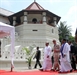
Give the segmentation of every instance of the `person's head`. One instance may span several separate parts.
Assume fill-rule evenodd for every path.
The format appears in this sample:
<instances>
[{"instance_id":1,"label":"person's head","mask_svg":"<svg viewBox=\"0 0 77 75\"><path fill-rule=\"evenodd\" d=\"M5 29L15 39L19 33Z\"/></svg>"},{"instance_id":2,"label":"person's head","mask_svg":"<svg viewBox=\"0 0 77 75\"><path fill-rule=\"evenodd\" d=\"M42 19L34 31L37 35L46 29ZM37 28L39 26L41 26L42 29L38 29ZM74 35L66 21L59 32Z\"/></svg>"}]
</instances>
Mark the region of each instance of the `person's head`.
<instances>
[{"instance_id":1,"label":"person's head","mask_svg":"<svg viewBox=\"0 0 77 75\"><path fill-rule=\"evenodd\" d=\"M68 43L70 46L72 42L70 41L68 41Z\"/></svg>"},{"instance_id":2,"label":"person's head","mask_svg":"<svg viewBox=\"0 0 77 75\"><path fill-rule=\"evenodd\" d=\"M39 50L39 47L37 47L37 50Z\"/></svg>"},{"instance_id":3,"label":"person's head","mask_svg":"<svg viewBox=\"0 0 77 75\"><path fill-rule=\"evenodd\" d=\"M62 42L63 43L67 42L67 40L65 39L63 39Z\"/></svg>"},{"instance_id":4,"label":"person's head","mask_svg":"<svg viewBox=\"0 0 77 75\"><path fill-rule=\"evenodd\" d=\"M48 46L49 44L49 42L46 42L45 45Z\"/></svg>"},{"instance_id":5,"label":"person's head","mask_svg":"<svg viewBox=\"0 0 77 75\"><path fill-rule=\"evenodd\" d=\"M56 40L51 41L54 43L52 44L56 44Z\"/></svg>"}]
</instances>

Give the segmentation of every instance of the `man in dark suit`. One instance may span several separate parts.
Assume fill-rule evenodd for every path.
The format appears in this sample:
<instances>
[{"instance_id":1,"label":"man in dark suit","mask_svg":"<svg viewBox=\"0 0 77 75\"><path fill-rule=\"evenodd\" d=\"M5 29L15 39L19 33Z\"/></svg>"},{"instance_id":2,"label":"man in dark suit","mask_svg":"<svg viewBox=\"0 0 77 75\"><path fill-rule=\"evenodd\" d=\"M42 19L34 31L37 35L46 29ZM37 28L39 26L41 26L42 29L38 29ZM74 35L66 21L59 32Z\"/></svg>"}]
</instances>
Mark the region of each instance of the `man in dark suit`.
<instances>
[{"instance_id":1,"label":"man in dark suit","mask_svg":"<svg viewBox=\"0 0 77 75\"><path fill-rule=\"evenodd\" d=\"M36 58L36 62L34 68L37 68L37 64L39 64L40 68L42 67L41 63L40 63L41 51L40 52L39 47L37 47L37 50L34 58Z\"/></svg>"},{"instance_id":2,"label":"man in dark suit","mask_svg":"<svg viewBox=\"0 0 77 75\"><path fill-rule=\"evenodd\" d=\"M76 63L77 65L77 43L75 46L75 51Z\"/></svg>"},{"instance_id":3,"label":"man in dark suit","mask_svg":"<svg viewBox=\"0 0 77 75\"><path fill-rule=\"evenodd\" d=\"M77 29L76 27L75 38L75 46L76 54L75 52L76 60L76 64L77 62Z\"/></svg>"},{"instance_id":4,"label":"man in dark suit","mask_svg":"<svg viewBox=\"0 0 77 75\"><path fill-rule=\"evenodd\" d=\"M72 41L69 41L70 49L70 53L71 65L74 70L76 70L76 60L75 53L76 53L75 46L70 42Z\"/></svg>"}]
</instances>

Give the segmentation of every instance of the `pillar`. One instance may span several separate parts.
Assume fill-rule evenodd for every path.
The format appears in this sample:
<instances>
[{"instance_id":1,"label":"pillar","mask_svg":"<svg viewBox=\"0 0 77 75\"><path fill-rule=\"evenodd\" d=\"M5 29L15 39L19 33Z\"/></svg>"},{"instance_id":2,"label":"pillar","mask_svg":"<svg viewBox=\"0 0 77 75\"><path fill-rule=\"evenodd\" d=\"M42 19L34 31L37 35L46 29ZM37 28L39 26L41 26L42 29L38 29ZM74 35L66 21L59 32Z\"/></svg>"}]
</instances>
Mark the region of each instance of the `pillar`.
<instances>
[{"instance_id":1,"label":"pillar","mask_svg":"<svg viewBox=\"0 0 77 75\"><path fill-rule=\"evenodd\" d=\"M27 24L27 12L24 12L24 24Z\"/></svg>"},{"instance_id":2,"label":"pillar","mask_svg":"<svg viewBox=\"0 0 77 75\"><path fill-rule=\"evenodd\" d=\"M16 17L13 17L13 26L17 25L16 24Z\"/></svg>"},{"instance_id":3,"label":"pillar","mask_svg":"<svg viewBox=\"0 0 77 75\"><path fill-rule=\"evenodd\" d=\"M57 18L55 17L53 18L54 22L54 26L58 25L57 24L57 20L56 22Z\"/></svg>"},{"instance_id":4,"label":"pillar","mask_svg":"<svg viewBox=\"0 0 77 75\"><path fill-rule=\"evenodd\" d=\"M43 14L43 24L46 24L46 12L41 13Z\"/></svg>"}]
</instances>

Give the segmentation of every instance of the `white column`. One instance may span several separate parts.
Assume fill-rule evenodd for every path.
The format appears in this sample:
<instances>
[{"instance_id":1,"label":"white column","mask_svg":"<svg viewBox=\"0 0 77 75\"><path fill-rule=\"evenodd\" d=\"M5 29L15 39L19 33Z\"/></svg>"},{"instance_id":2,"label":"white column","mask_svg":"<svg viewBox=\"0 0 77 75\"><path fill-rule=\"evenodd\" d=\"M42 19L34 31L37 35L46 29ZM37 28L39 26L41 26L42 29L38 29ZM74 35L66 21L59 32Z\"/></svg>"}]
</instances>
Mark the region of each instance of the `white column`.
<instances>
[{"instance_id":1,"label":"white column","mask_svg":"<svg viewBox=\"0 0 77 75\"><path fill-rule=\"evenodd\" d=\"M27 12L24 12L24 24L27 24Z\"/></svg>"},{"instance_id":2,"label":"white column","mask_svg":"<svg viewBox=\"0 0 77 75\"><path fill-rule=\"evenodd\" d=\"M56 20L58 19L55 17L53 18L54 22L54 26L58 25L57 24Z\"/></svg>"},{"instance_id":3,"label":"white column","mask_svg":"<svg viewBox=\"0 0 77 75\"><path fill-rule=\"evenodd\" d=\"M41 13L43 14L43 24L46 24L46 12Z\"/></svg>"},{"instance_id":4,"label":"white column","mask_svg":"<svg viewBox=\"0 0 77 75\"><path fill-rule=\"evenodd\" d=\"M17 25L16 24L16 17L13 17L13 26Z\"/></svg>"}]
</instances>

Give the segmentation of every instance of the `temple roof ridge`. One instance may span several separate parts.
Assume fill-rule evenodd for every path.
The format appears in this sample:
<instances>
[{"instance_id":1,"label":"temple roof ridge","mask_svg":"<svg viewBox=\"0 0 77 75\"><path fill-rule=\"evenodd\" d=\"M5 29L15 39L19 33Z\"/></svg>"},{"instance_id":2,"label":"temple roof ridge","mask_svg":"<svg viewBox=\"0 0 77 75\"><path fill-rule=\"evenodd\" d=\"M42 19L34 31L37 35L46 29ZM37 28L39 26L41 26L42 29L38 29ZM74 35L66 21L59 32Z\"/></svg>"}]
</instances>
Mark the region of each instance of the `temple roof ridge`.
<instances>
[{"instance_id":1,"label":"temple roof ridge","mask_svg":"<svg viewBox=\"0 0 77 75\"><path fill-rule=\"evenodd\" d=\"M34 2L27 7L26 10L46 10L34 0Z\"/></svg>"}]
</instances>

